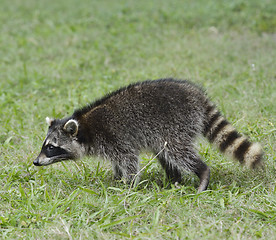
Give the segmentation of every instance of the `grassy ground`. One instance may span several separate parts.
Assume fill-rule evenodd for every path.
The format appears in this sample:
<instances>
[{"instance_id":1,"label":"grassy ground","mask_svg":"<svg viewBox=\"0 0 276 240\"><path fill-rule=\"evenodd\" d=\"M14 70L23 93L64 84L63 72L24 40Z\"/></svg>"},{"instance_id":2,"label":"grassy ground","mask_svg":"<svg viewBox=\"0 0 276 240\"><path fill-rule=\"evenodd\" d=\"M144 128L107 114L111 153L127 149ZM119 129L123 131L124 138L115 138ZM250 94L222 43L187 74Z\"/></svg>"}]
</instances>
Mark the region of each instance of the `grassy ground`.
<instances>
[{"instance_id":1,"label":"grassy ground","mask_svg":"<svg viewBox=\"0 0 276 240\"><path fill-rule=\"evenodd\" d=\"M275 120L276 116L276 6L272 0L194 1L122 1L82 1L66 0L54 1L16 0L12 1L2 0L0 4L0 113L1 117L0 134L0 235L2 239L276 239L276 190L275 186L276 166ZM71 113L77 108L119 87L135 81L163 77L173 77L190 79L204 86L211 97L230 121L242 132L250 136L252 140L261 142L266 152L264 170L252 171L245 169L219 153L203 140L198 143L199 150L211 169L211 181L209 190L199 195L195 194L198 181L194 175L187 175L179 188L169 185L157 161L153 161L144 171L140 185L135 190L113 180L110 164L97 159L85 158L75 163L67 162L39 168L33 166L32 162L39 152L47 128L44 120L46 116L61 117ZM153 156L149 153L142 156L142 165L146 165Z\"/></svg>"}]
</instances>

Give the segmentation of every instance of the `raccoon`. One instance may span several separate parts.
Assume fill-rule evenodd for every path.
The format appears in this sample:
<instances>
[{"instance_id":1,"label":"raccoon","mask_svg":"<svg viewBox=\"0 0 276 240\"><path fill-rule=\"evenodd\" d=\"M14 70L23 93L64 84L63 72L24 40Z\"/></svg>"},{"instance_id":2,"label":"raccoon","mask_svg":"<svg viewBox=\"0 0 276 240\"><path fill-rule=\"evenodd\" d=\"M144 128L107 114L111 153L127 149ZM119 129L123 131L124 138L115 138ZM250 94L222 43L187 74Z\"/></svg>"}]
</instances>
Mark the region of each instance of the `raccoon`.
<instances>
[{"instance_id":1,"label":"raccoon","mask_svg":"<svg viewBox=\"0 0 276 240\"><path fill-rule=\"evenodd\" d=\"M226 120L200 87L186 80L163 79L135 83L111 93L100 99L74 112L71 116L61 119L54 119L46 118L49 128L40 153L33 163L37 166L47 165L65 160L80 158L85 155L96 155L111 160L115 178L119 179L123 178L131 183L137 175L139 162L139 155L142 150L147 149L158 155L158 159L161 165L165 170L167 177L173 182L180 182L182 173L186 171L192 172L198 176L200 181L198 192L206 190L209 183L210 169L200 158L194 147L195 140L198 135L202 135L217 146L221 151L229 154L243 164L253 168L261 163L263 152L261 146L257 143L253 143L236 131L234 127Z\"/></svg>"}]
</instances>

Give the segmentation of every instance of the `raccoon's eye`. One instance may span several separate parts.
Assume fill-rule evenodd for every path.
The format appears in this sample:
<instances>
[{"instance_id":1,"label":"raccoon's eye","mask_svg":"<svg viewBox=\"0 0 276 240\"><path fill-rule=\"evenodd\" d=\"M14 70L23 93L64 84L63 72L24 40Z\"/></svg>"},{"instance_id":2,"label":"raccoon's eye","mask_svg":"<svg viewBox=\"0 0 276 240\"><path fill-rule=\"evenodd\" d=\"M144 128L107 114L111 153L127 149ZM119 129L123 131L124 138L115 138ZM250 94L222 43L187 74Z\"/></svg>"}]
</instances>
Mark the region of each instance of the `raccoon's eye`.
<instances>
[{"instance_id":1,"label":"raccoon's eye","mask_svg":"<svg viewBox=\"0 0 276 240\"><path fill-rule=\"evenodd\" d=\"M56 147L52 146L54 145L48 144L46 147L48 151L50 151L54 149Z\"/></svg>"},{"instance_id":2,"label":"raccoon's eye","mask_svg":"<svg viewBox=\"0 0 276 240\"><path fill-rule=\"evenodd\" d=\"M63 149L60 147L49 144L47 144L44 149L44 154L45 152L46 157L54 157L59 158L57 157L68 155L67 151Z\"/></svg>"}]
</instances>

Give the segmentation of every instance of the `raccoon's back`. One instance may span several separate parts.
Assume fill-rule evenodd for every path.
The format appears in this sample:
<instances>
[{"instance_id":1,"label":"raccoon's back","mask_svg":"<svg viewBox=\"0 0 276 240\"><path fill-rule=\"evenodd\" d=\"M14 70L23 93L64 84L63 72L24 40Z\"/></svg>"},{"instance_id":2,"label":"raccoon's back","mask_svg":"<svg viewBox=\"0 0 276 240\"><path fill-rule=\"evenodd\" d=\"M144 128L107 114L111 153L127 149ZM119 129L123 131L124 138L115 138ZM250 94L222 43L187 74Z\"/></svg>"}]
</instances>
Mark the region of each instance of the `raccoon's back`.
<instances>
[{"instance_id":1,"label":"raccoon's back","mask_svg":"<svg viewBox=\"0 0 276 240\"><path fill-rule=\"evenodd\" d=\"M206 97L203 91L199 88L187 81L179 81L171 79L160 79L162 80L150 81L133 84L112 94L110 97L105 100L105 104L113 114L113 116L119 118L129 126L129 124L141 124L141 127L152 127L153 129L159 125L162 128L174 129L178 126L185 127L186 131L189 127L201 130L204 120Z\"/></svg>"},{"instance_id":2,"label":"raccoon's back","mask_svg":"<svg viewBox=\"0 0 276 240\"><path fill-rule=\"evenodd\" d=\"M75 112L72 116L82 122L87 122L92 127L101 124L101 128L105 128L106 130L119 137L132 136L133 140L141 138L164 138L191 139L197 134L201 132L204 126L205 118L205 107L207 100L204 92L197 86L187 81L182 81L171 79L159 79L161 80L148 81L132 84L113 92L99 100Z\"/></svg>"}]
</instances>

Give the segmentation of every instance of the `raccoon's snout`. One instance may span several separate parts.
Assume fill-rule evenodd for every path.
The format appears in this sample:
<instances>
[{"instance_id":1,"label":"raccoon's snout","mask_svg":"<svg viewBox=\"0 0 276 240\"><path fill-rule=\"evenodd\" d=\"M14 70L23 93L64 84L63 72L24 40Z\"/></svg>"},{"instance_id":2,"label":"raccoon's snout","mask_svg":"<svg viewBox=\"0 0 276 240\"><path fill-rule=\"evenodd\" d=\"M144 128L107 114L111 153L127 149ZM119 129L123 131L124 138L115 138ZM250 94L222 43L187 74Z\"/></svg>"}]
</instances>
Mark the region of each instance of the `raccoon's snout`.
<instances>
[{"instance_id":1,"label":"raccoon's snout","mask_svg":"<svg viewBox=\"0 0 276 240\"><path fill-rule=\"evenodd\" d=\"M37 166L41 166L40 162L39 164L39 159L37 157L33 162L34 165Z\"/></svg>"}]
</instances>

